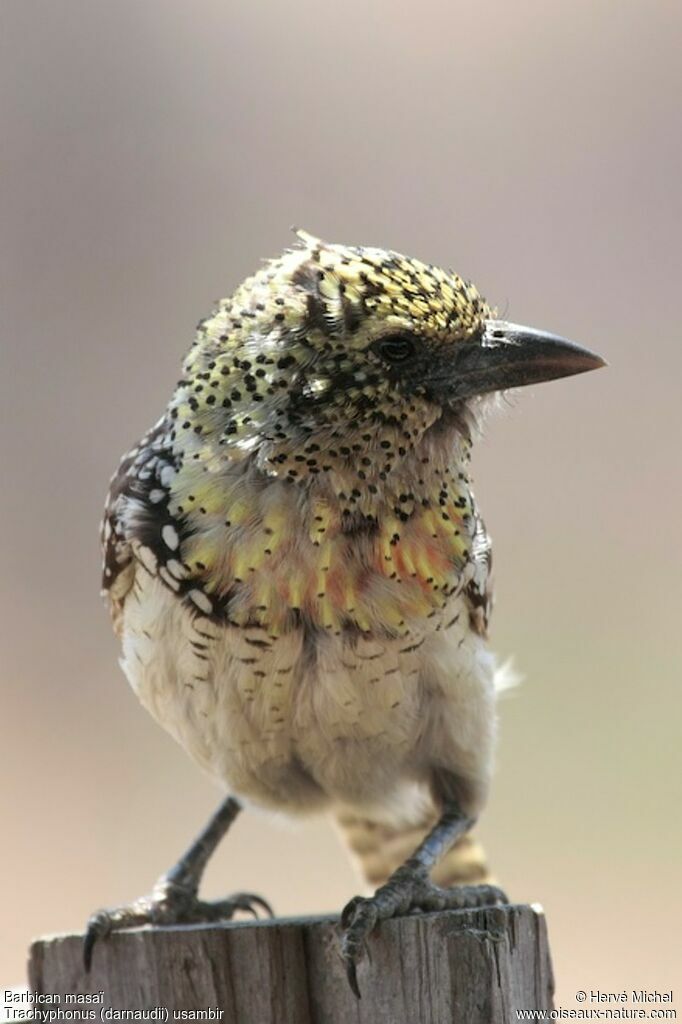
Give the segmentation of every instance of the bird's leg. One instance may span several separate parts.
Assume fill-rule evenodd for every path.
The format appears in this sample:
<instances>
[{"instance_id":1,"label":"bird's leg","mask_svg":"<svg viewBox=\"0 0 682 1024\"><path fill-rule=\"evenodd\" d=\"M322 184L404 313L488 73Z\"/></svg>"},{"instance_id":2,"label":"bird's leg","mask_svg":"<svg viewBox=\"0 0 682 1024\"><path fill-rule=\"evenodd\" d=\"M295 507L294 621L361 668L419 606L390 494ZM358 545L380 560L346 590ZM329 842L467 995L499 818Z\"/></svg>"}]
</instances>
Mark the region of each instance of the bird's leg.
<instances>
[{"instance_id":1,"label":"bird's leg","mask_svg":"<svg viewBox=\"0 0 682 1024\"><path fill-rule=\"evenodd\" d=\"M142 897L129 905L101 910L91 916L87 925L83 951L85 968L89 971L95 942L113 931L148 924L160 925L228 920L239 910L251 913L257 918L259 908L272 916L273 912L269 904L262 898L251 893L238 893L219 901L206 902L198 898L199 884L208 861L243 806L232 796L224 800L205 828L172 869L159 878L149 895Z\"/></svg>"},{"instance_id":2,"label":"bird's leg","mask_svg":"<svg viewBox=\"0 0 682 1024\"><path fill-rule=\"evenodd\" d=\"M505 894L494 885L462 885L451 888L441 888L429 879L429 873L439 859L474 823L472 819L465 816L456 804L449 804L439 820L410 858L393 873L371 898L355 897L345 907L341 916L342 935L341 948L351 988L356 996L360 997L356 969L357 962L364 949L367 938L378 922L416 910L429 911L470 908L508 902Z\"/></svg>"}]
</instances>

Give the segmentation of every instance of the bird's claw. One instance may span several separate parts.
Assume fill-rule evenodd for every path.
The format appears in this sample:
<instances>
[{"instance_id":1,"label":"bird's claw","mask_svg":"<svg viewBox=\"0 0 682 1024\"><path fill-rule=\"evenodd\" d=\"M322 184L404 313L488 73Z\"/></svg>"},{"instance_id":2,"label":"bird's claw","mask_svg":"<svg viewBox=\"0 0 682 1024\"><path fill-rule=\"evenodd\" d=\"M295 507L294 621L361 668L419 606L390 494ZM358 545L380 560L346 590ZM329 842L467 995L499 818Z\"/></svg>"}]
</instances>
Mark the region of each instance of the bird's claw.
<instances>
[{"instance_id":1,"label":"bird's claw","mask_svg":"<svg viewBox=\"0 0 682 1024\"><path fill-rule=\"evenodd\" d=\"M97 941L105 938L113 931L137 926L153 922L154 914L154 906L151 898L144 897L134 903L127 906L99 910L90 917L87 923L83 946L83 962L86 973L90 972L94 947Z\"/></svg>"},{"instance_id":2,"label":"bird's claw","mask_svg":"<svg viewBox=\"0 0 682 1024\"><path fill-rule=\"evenodd\" d=\"M167 925L225 921L229 920L238 912L250 913L254 918L259 918L259 910L273 918L274 912L269 902L254 893L237 893L225 899L216 901L204 901L199 899L194 891L168 882L163 878L155 887L151 895L143 897L130 905L97 911L88 919L83 946L83 961L86 972L90 971L94 947L98 940L106 938L111 932L144 925Z\"/></svg>"},{"instance_id":3,"label":"bird's claw","mask_svg":"<svg viewBox=\"0 0 682 1024\"><path fill-rule=\"evenodd\" d=\"M356 998L361 996L357 976L357 966L365 952L369 950L368 939L377 924L381 921L415 912L473 908L509 902L503 891L493 885L461 886L445 889L434 884L423 871L406 866L400 869L370 898L355 896L344 908L341 915L341 953L345 963L348 982Z\"/></svg>"}]
</instances>

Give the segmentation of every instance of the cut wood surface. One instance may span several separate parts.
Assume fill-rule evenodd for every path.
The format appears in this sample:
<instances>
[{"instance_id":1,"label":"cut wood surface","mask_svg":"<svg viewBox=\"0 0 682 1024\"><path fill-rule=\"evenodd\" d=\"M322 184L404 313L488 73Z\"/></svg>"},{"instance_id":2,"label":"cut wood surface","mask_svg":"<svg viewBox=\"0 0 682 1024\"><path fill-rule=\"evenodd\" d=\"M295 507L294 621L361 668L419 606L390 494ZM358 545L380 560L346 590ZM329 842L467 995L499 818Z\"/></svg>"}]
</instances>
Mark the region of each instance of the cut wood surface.
<instances>
[{"instance_id":1,"label":"cut wood surface","mask_svg":"<svg viewBox=\"0 0 682 1024\"><path fill-rule=\"evenodd\" d=\"M100 1013L103 1009L145 1011L161 1008L162 1013L150 1019L218 1020L225 1024L332 1024L349 1021L370 1024L507 1024L518 1019L516 1010L552 1009L553 981L544 915L537 906L515 905L414 915L382 923L369 941L369 954L358 967L362 999L356 1000L349 987L338 949L338 919L327 917L136 929L113 935L95 946L91 974L84 974L82 934L42 938L31 945L28 980L33 991L44 996L59 996L61 1009L95 1009L97 1019L136 1019L130 1015ZM100 1002L66 1001L66 994L93 994Z\"/></svg>"}]
</instances>

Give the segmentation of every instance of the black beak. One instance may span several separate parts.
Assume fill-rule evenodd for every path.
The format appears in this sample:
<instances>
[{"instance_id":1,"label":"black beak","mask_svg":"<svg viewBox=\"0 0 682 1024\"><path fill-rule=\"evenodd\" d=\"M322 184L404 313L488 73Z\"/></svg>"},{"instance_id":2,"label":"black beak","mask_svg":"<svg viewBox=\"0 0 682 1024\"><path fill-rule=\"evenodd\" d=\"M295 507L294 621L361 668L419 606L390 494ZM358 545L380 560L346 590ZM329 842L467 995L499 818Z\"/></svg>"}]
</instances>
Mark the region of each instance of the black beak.
<instances>
[{"instance_id":1,"label":"black beak","mask_svg":"<svg viewBox=\"0 0 682 1024\"><path fill-rule=\"evenodd\" d=\"M451 367L451 389L448 397L455 400L496 391L538 383L585 372L605 366L605 361L594 353L562 337L534 329L502 321L488 321L482 341L459 343L453 346L454 363Z\"/></svg>"}]
</instances>

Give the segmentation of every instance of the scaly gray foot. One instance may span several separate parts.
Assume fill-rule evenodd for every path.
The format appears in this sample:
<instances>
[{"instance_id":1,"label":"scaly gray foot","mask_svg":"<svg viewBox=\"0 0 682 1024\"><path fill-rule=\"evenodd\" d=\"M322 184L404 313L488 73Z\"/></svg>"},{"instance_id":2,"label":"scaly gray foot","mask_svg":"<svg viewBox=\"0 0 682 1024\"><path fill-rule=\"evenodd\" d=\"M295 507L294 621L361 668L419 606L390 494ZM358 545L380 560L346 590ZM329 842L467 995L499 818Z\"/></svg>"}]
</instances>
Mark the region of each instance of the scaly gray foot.
<instances>
[{"instance_id":1,"label":"scaly gray foot","mask_svg":"<svg viewBox=\"0 0 682 1024\"><path fill-rule=\"evenodd\" d=\"M346 965L348 980L355 995L360 999L360 992L357 979L357 963L365 949L368 937L379 922L415 911L439 911L449 909L463 909L507 903L507 897L501 889L491 885L459 886L449 889L441 888L430 880L426 870L407 864L400 867L372 898L355 897L346 905L341 916L342 935L341 940L341 952Z\"/></svg>"},{"instance_id":2,"label":"scaly gray foot","mask_svg":"<svg viewBox=\"0 0 682 1024\"><path fill-rule=\"evenodd\" d=\"M238 893L222 900L208 902L199 899L195 890L170 881L164 877L158 881L150 895L142 897L129 905L97 911L88 919L83 949L84 964L86 971L90 970L95 943L115 931L149 924L156 925L183 924L230 920L237 911L247 912L258 918L258 909L263 910L268 916L274 916L273 910L265 899L251 893Z\"/></svg>"}]
</instances>

